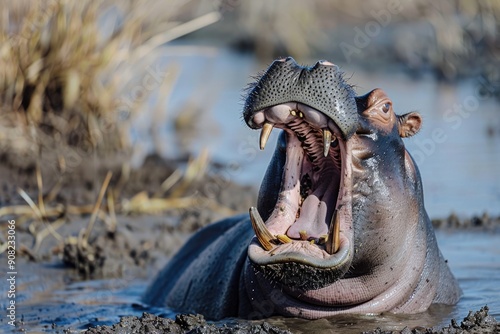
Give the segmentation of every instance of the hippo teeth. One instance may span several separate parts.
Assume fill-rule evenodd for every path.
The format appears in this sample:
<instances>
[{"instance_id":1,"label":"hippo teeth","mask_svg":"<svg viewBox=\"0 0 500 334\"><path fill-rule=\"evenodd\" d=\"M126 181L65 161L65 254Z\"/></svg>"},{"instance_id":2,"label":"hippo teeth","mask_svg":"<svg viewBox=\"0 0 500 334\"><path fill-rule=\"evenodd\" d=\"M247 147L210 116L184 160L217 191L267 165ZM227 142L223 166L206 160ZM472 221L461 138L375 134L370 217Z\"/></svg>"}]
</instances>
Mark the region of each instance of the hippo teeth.
<instances>
[{"instance_id":1,"label":"hippo teeth","mask_svg":"<svg viewBox=\"0 0 500 334\"><path fill-rule=\"evenodd\" d=\"M261 128L260 137L260 149L264 149L274 127L284 130L286 138L286 158L283 166L280 189L272 211L266 210L269 214L265 222L256 208L252 207L249 212L253 228L261 249L268 252L286 253L292 247L297 247L305 252L320 250L324 256L339 253L340 245L340 228L344 214L336 214L336 209L341 205L344 192L342 180L345 170L342 151L345 144L337 125L321 112L299 103L288 103L267 108L256 113L252 123ZM312 248L309 243L316 246Z\"/></svg>"},{"instance_id":2,"label":"hippo teeth","mask_svg":"<svg viewBox=\"0 0 500 334\"><path fill-rule=\"evenodd\" d=\"M332 141L333 143L336 139L335 135L333 135L329 129L323 129L323 151L324 157L327 157L329 153L330 148Z\"/></svg>"},{"instance_id":3,"label":"hippo teeth","mask_svg":"<svg viewBox=\"0 0 500 334\"><path fill-rule=\"evenodd\" d=\"M269 137L272 131L273 127L274 126L270 123L267 123L267 122L263 125L262 130L260 136L260 150L263 150L265 147Z\"/></svg>"},{"instance_id":4,"label":"hippo teeth","mask_svg":"<svg viewBox=\"0 0 500 334\"><path fill-rule=\"evenodd\" d=\"M327 129L323 129L323 151L324 157L327 157L328 154L330 149L330 145L332 140L332 133Z\"/></svg>"},{"instance_id":5,"label":"hippo teeth","mask_svg":"<svg viewBox=\"0 0 500 334\"><path fill-rule=\"evenodd\" d=\"M332 218L332 222L330 225L329 232L325 242L325 249L327 253L332 254L337 253L338 250L340 246L340 218L337 210L335 210L335 211Z\"/></svg>"},{"instance_id":6,"label":"hippo teeth","mask_svg":"<svg viewBox=\"0 0 500 334\"><path fill-rule=\"evenodd\" d=\"M275 239L270 232L266 226L263 220L258 211L254 206L249 209L250 220L251 219L252 226L256 234L256 236L263 248L268 251L272 250L275 247L271 244L271 240Z\"/></svg>"}]
</instances>

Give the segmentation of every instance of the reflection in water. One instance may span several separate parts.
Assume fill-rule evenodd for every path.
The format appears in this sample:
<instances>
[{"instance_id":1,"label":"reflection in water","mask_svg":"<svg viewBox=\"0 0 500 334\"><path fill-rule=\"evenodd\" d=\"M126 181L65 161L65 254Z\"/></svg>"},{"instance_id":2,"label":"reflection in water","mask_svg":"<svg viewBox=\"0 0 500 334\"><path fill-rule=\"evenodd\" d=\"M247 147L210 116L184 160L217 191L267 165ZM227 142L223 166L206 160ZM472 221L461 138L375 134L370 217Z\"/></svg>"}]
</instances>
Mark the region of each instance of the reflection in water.
<instances>
[{"instance_id":1,"label":"reflection in water","mask_svg":"<svg viewBox=\"0 0 500 334\"><path fill-rule=\"evenodd\" d=\"M408 149L417 162L422 176L427 209L430 217L444 217L453 212L465 215L479 215L486 211L492 214L500 214L500 110L494 100L479 94L479 85L472 81L462 82L455 86L437 82L429 77L416 81L401 73L368 73L351 66L342 66L359 94L363 94L377 87L381 88L392 98L396 112L402 114L416 109L423 115L424 125L419 135L405 140ZM186 105L197 105L198 130L196 139L191 142L190 151L196 153L207 147L216 161L240 165L239 169L230 171L230 179L249 184L259 184L272 154L278 131L274 131L266 149L262 153L258 148L258 133L249 129L241 120L241 96L244 88L250 81L250 76L266 68L268 64L258 64L251 56L233 53L224 49L216 53L205 55L182 55L164 57L164 62L176 62L181 64L182 72L169 102L167 119L172 119L186 110ZM177 139L171 123L162 126L163 143L174 143ZM160 148L162 155L176 156L175 144ZM148 140L149 131L144 131L142 140Z\"/></svg>"},{"instance_id":2,"label":"reflection in water","mask_svg":"<svg viewBox=\"0 0 500 334\"><path fill-rule=\"evenodd\" d=\"M358 334L364 331L374 330L379 327L385 330L401 330L405 327L413 328L418 327L430 327L435 326L446 320L452 308L448 306L433 306L426 313L411 315L397 315L393 314L373 315L345 315L337 316L327 319L321 319L310 321L302 319L297 319L275 318L268 320L271 324L289 329L294 333L331 333Z\"/></svg>"}]
</instances>

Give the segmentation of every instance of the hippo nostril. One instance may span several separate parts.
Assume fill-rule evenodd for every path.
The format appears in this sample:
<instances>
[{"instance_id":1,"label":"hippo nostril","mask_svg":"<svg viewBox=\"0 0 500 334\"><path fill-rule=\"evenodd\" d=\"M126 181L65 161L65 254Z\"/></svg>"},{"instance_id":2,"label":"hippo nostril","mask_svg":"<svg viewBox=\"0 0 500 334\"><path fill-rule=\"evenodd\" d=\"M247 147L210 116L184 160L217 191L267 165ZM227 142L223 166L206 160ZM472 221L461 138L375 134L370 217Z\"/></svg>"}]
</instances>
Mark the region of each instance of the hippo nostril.
<instances>
[{"instance_id":1,"label":"hippo nostril","mask_svg":"<svg viewBox=\"0 0 500 334\"><path fill-rule=\"evenodd\" d=\"M347 139L355 132L357 109L354 89L346 81L338 66L326 60L319 61L312 67L298 65L292 57L274 61L257 82L252 85L245 100L244 113L250 118L257 111L292 102L301 103L319 111L338 125L343 138ZM251 128L259 128L263 120L252 119L252 122L246 121ZM286 111L286 117L291 116L301 117L298 110L294 116L290 111L293 107Z\"/></svg>"}]
</instances>

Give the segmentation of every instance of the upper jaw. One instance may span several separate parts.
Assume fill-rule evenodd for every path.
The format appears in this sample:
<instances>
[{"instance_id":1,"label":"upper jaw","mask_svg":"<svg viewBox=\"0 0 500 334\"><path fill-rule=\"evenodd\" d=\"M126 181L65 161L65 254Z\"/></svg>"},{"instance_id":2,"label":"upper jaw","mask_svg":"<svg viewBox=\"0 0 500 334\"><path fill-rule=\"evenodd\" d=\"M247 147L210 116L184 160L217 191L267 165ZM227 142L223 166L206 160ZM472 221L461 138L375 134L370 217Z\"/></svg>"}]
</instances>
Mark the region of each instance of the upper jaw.
<instances>
[{"instance_id":1,"label":"upper jaw","mask_svg":"<svg viewBox=\"0 0 500 334\"><path fill-rule=\"evenodd\" d=\"M259 128L259 124L254 116L260 110L264 110L278 105L282 105L294 101L321 111L328 118L332 120L341 131L344 139L348 139L354 132L357 125L357 108L356 95L352 87L344 79L344 75L338 66L326 61L318 61L313 67L299 66L292 57L288 58L274 61L264 73L255 83L249 86L243 112L243 116L249 127L255 129Z\"/></svg>"}]
</instances>

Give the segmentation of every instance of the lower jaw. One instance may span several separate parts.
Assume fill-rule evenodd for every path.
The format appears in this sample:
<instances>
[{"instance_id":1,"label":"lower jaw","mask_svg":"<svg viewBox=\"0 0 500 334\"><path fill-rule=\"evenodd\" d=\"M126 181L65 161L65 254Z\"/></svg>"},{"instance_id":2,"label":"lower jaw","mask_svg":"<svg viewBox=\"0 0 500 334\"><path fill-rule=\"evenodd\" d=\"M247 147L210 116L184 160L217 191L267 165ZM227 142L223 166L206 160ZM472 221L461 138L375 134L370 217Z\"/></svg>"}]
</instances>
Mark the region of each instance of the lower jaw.
<instances>
[{"instance_id":1,"label":"lower jaw","mask_svg":"<svg viewBox=\"0 0 500 334\"><path fill-rule=\"evenodd\" d=\"M278 254L276 259L271 257L263 261L260 253L263 251L257 240L253 240L248 249L248 256L253 267L261 276L264 280L273 285L278 284L284 289L303 291L317 290L328 286L332 284L343 277L350 268L352 256L350 250L351 248L347 240L343 240L343 244L338 253L330 259L320 259L304 257L302 253L285 252Z\"/></svg>"},{"instance_id":2,"label":"lower jaw","mask_svg":"<svg viewBox=\"0 0 500 334\"><path fill-rule=\"evenodd\" d=\"M265 280L279 284L284 288L307 291L321 289L333 283L344 276L350 267L352 259L352 244L347 237L342 236L339 250L334 254L330 255L316 246L304 241L295 241L291 243L277 246L271 251L264 250L256 238L254 238L248 248L248 256L251 263L255 270L263 275ZM316 248L315 252L321 252L322 256L315 256L307 254L307 248L312 249ZM303 250L300 250L302 244Z\"/></svg>"}]
</instances>

